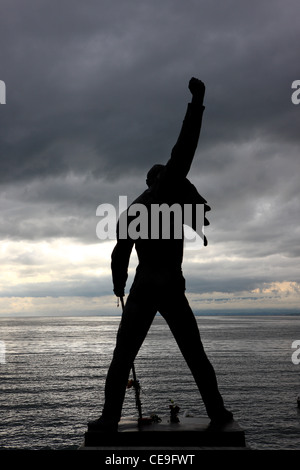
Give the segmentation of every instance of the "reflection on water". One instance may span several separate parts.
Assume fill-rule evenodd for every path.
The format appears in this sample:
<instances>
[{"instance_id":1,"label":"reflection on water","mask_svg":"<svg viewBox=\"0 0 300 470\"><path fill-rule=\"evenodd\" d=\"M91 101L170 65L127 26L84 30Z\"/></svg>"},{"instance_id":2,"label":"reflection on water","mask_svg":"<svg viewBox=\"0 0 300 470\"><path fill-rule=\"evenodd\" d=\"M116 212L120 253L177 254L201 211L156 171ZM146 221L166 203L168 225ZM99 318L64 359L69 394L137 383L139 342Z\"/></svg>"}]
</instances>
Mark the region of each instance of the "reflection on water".
<instances>
[{"instance_id":1,"label":"reflection on water","mask_svg":"<svg viewBox=\"0 0 300 470\"><path fill-rule=\"evenodd\" d=\"M77 318L36 318L0 319L1 339L6 344L6 363L1 365L1 386L0 403L1 417L0 432L2 448L40 449L45 448L76 448L81 442L88 420L98 416L101 411L105 377L114 346L119 322L119 317L81 317ZM246 432L247 443L254 449L294 449L299 447L300 415L295 399L300 392L300 365L294 365L291 360L292 351L291 345L300 330L300 317L197 317L203 342L208 355L215 368L221 390L228 408L234 411L235 417ZM181 412L188 411L197 415L205 415L205 410L191 375L167 326L161 317L157 316L135 363L137 374L142 386L142 400L144 414L156 413L160 415L168 414L169 400L173 399L181 407ZM124 406L124 416L136 415L133 390L128 390Z\"/></svg>"}]
</instances>

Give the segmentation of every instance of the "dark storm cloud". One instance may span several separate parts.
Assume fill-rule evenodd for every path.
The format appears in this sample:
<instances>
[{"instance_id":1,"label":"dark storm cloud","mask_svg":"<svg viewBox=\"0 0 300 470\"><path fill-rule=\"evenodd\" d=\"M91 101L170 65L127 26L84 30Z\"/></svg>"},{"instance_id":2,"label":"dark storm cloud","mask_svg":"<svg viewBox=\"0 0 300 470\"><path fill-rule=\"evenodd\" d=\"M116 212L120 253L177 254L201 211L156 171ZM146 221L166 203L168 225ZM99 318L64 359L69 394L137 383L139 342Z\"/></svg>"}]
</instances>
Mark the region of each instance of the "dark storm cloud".
<instances>
[{"instance_id":1,"label":"dark storm cloud","mask_svg":"<svg viewBox=\"0 0 300 470\"><path fill-rule=\"evenodd\" d=\"M207 108L203 148L225 142L236 142L266 135L271 139L275 136L278 141L298 138L295 107L291 106L290 87L296 72L296 52L292 47L297 43L298 29L293 19L296 3L290 1L284 7L281 2L257 2L250 4L243 2L189 2L188 6L180 2L77 2L19 2L4 2L1 23L2 62L3 78L7 82L9 104L2 129L1 153L5 159L1 174L4 181L88 171L99 177L104 173L116 178L126 170L130 172L147 169L157 159L166 160L173 144L189 97L186 91L187 81L192 74L201 76L207 84Z\"/></svg>"},{"instance_id":2,"label":"dark storm cloud","mask_svg":"<svg viewBox=\"0 0 300 470\"><path fill-rule=\"evenodd\" d=\"M215 256L220 253L242 259L234 265L224 261L212 262L212 272L201 287L209 293L218 287L221 292L254 288L261 282L280 279L297 280L299 274L294 260L300 253L298 238L299 162L299 107L291 103L291 83L298 78L299 6L297 1L192 1L73 1L5 0L2 4L0 23L0 79L6 82L8 104L0 107L1 116L0 143L2 202L0 225L2 238L17 240L49 240L61 237L74 238L85 243L96 243L96 207L106 202L118 205L118 195L128 195L129 202L145 187L145 173L153 163L165 163L176 140L190 95L187 87L190 76L197 76L206 83L205 111L200 142L190 177L212 206L207 234ZM199 291L193 270L189 264L192 290ZM262 270L259 259L267 268Z\"/></svg>"},{"instance_id":3,"label":"dark storm cloud","mask_svg":"<svg viewBox=\"0 0 300 470\"><path fill-rule=\"evenodd\" d=\"M2 184L2 209L0 213L0 230L3 238L18 240L52 240L60 237L73 238L86 243L92 243L99 242L96 232L97 223L100 221L100 217L95 215L98 205L109 203L116 209L116 214L119 215L119 195L116 191L116 187L104 178L98 179L85 174L68 174L66 175L27 180L15 185L7 184ZM138 191L143 189L144 177L142 184L137 184L135 180L127 176L120 181L117 186L120 195L126 195L128 203L132 201Z\"/></svg>"}]
</instances>

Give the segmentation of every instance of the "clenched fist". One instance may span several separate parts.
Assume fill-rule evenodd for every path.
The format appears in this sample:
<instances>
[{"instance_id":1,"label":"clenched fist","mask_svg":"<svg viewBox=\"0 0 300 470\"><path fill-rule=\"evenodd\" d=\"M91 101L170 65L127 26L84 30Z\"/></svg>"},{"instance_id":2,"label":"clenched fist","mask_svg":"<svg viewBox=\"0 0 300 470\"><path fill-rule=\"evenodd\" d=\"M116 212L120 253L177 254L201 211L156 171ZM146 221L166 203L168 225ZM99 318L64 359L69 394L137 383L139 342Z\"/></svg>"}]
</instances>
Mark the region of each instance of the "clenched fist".
<instances>
[{"instance_id":1,"label":"clenched fist","mask_svg":"<svg viewBox=\"0 0 300 470\"><path fill-rule=\"evenodd\" d=\"M205 87L204 83L200 80L196 78L192 77L189 82L189 89L193 96L194 97L202 101L203 101L205 92Z\"/></svg>"}]
</instances>

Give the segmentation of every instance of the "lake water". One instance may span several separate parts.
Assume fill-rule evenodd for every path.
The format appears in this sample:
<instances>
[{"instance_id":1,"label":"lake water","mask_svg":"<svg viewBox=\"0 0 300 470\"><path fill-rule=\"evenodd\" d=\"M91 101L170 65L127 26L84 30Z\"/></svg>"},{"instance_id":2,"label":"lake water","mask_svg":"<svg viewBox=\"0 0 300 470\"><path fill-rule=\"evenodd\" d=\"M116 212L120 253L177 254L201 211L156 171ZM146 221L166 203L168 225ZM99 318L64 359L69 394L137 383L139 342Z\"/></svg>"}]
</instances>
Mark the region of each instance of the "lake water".
<instances>
[{"instance_id":1,"label":"lake water","mask_svg":"<svg viewBox=\"0 0 300 470\"><path fill-rule=\"evenodd\" d=\"M0 343L2 347L0 366L1 381L0 408L1 412L0 433L0 449L75 449L82 443L87 421L97 418L101 411L105 378L115 343L115 339L120 317L92 317L0 318ZM235 419L245 431L247 444L253 449L300 449L300 410L295 401L300 393L300 365L292 363L292 342L300 339L300 316L199 316L197 319L205 349L216 371L220 389L227 407L234 412ZM192 377L164 320L157 316L135 362L136 372L142 388L142 404L144 417L156 412L159 416L168 415L170 398L180 406L180 413L187 411L195 416L206 416L204 407ZM133 389L127 391L123 412L123 416L137 416Z\"/></svg>"}]
</instances>

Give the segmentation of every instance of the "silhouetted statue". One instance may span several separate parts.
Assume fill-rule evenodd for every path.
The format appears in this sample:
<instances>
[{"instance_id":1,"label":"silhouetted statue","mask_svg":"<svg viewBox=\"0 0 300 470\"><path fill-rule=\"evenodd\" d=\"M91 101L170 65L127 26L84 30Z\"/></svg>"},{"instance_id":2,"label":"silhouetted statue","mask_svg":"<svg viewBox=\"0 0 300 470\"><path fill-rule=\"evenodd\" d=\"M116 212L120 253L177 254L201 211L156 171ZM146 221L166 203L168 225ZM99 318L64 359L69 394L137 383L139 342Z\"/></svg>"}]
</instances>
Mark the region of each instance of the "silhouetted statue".
<instances>
[{"instance_id":1,"label":"silhouetted statue","mask_svg":"<svg viewBox=\"0 0 300 470\"><path fill-rule=\"evenodd\" d=\"M185 280L182 273L182 268L184 237L178 238L170 236L169 239L162 239L119 237L119 220L117 231L117 242L112 254L112 272L114 292L117 297L123 297L128 273L128 265L132 249L135 244L139 262L133 284L130 290L119 327L113 358L107 374L105 389L105 404L100 418L87 424L89 431L116 431L118 427L128 379L131 367L157 312L161 314L168 324L187 363L197 384L211 422L222 424L232 419L232 413L226 410L218 387L215 372L204 350L196 320L185 295ZM148 172L146 181L148 188L134 203L143 205L150 209L152 204L179 204L196 203L205 204L205 211L210 209L194 187L186 178L191 166L198 142L204 109L203 102L205 91L205 86L202 81L192 77L189 83L189 89L192 95L192 100L189 104L177 143L172 150L171 157L166 165L156 165ZM135 218L129 216L127 211L127 222ZM149 231L151 231L151 220L149 220Z\"/></svg>"}]
</instances>

